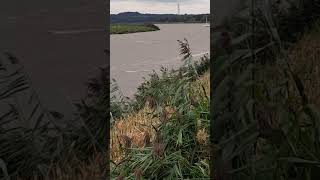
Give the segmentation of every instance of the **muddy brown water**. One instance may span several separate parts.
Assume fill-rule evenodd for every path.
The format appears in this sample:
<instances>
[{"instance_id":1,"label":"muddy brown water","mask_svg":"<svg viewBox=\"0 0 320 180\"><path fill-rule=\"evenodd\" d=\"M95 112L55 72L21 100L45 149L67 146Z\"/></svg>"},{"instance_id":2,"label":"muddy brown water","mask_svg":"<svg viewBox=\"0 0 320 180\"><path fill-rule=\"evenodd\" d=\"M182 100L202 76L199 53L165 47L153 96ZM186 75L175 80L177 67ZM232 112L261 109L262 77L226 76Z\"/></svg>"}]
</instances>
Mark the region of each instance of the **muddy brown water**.
<instances>
[{"instance_id":1,"label":"muddy brown water","mask_svg":"<svg viewBox=\"0 0 320 180\"><path fill-rule=\"evenodd\" d=\"M132 98L138 87L143 81L143 77L148 77L152 70L159 71L160 67L163 66L169 68L176 68L182 65L181 57L179 54L179 45L177 41L186 38L190 45L192 52L195 57L199 57L205 53L208 53L210 49L210 28L203 25L205 24L156 24L161 29L157 31L137 33L116 35L110 35L110 46L111 56L110 54L111 78L115 79L124 95Z\"/></svg>"},{"instance_id":2,"label":"muddy brown water","mask_svg":"<svg viewBox=\"0 0 320 180\"><path fill-rule=\"evenodd\" d=\"M63 113L70 117L74 108L72 103L85 96L86 87L85 84L88 78L97 72L97 67L105 66L109 60L103 50L109 47L106 25L108 20L104 12L92 11L93 8L82 8L74 7L72 12L70 8L65 13L60 10L62 6L57 6L57 8L49 12L45 9L40 12L41 8L28 12L19 11L5 14L0 14L0 25L1 29L0 38L0 52L9 51L17 57L25 68L25 71L31 79L34 88L37 92L42 102L48 109L58 111Z\"/></svg>"}]
</instances>

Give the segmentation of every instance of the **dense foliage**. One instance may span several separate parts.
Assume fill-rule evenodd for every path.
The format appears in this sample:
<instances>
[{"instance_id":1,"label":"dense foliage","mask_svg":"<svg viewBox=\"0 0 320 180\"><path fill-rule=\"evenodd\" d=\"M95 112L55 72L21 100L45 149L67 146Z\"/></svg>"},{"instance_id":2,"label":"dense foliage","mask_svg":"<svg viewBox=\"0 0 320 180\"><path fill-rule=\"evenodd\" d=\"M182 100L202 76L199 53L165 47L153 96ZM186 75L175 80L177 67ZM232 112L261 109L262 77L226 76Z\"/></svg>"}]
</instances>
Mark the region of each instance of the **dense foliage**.
<instances>
[{"instance_id":1,"label":"dense foliage","mask_svg":"<svg viewBox=\"0 0 320 180\"><path fill-rule=\"evenodd\" d=\"M77 172L81 171L82 165L86 164L91 157L96 153L105 153L107 146L105 137L109 128L107 121L109 115L108 110L109 97L108 90L108 78L107 69L102 68L98 77L90 80L88 84L88 96L75 105L78 110L75 119L65 119L62 113L48 110L41 102L32 86L31 82L24 70L18 59L9 53L5 53L1 59L0 68L0 103L2 111L0 115L0 177L9 177L14 180L19 176L21 179L41 177L49 178L56 172L58 179L60 174L70 174L68 177L76 179L82 177ZM106 164L100 164L100 169L95 169L96 175L102 177L105 171ZM57 173L55 169L60 169Z\"/></svg>"},{"instance_id":2,"label":"dense foliage","mask_svg":"<svg viewBox=\"0 0 320 180\"><path fill-rule=\"evenodd\" d=\"M144 24L113 24L111 25L110 34L125 34L129 33L144 32L160 30L157 26L153 24L146 23Z\"/></svg>"},{"instance_id":3,"label":"dense foliage","mask_svg":"<svg viewBox=\"0 0 320 180\"><path fill-rule=\"evenodd\" d=\"M310 101L306 93L306 81L302 81L292 67L289 56L291 52L286 48L293 45L286 42L289 38L293 43L302 36L291 37L292 34L301 35L305 29L304 22L296 21L299 13L305 15L304 19L317 19L313 16L318 15L313 7L320 5L315 1L296 1L296 9L285 13L283 9L279 9L278 3L283 1L258 1L248 1L248 8L236 15L229 23L215 44L215 57L211 68L212 82L212 108L211 141L213 148L214 159L211 164L213 175L216 179L317 179L319 175L319 128L320 112L317 106ZM298 24L303 28L293 29ZM282 13L281 18L274 16ZM293 19L287 18L291 16L297 17ZM292 101L293 97L300 101ZM276 17L279 21L275 22Z\"/></svg>"},{"instance_id":4,"label":"dense foliage","mask_svg":"<svg viewBox=\"0 0 320 180\"><path fill-rule=\"evenodd\" d=\"M208 143L209 113L209 89L199 82L199 78L208 70L209 60L205 55L197 64L192 62L192 56L187 41L179 41L181 48L181 54L184 55L185 66L177 70L169 70L165 68L161 68L161 74L154 73L140 86L136 95L136 100L132 105L137 109L133 109L133 113L144 107L147 101L149 107L153 110L152 115L160 118L160 124L153 127L155 130L155 136L151 143L142 148L131 146L126 147L127 153L124 160L118 164L112 164L112 178L118 178L125 177L129 179L192 179L196 178L205 179L209 179L209 149ZM171 109L170 116L168 110L168 106ZM206 80L208 86L209 80Z\"/></svg>"}]
</instances>

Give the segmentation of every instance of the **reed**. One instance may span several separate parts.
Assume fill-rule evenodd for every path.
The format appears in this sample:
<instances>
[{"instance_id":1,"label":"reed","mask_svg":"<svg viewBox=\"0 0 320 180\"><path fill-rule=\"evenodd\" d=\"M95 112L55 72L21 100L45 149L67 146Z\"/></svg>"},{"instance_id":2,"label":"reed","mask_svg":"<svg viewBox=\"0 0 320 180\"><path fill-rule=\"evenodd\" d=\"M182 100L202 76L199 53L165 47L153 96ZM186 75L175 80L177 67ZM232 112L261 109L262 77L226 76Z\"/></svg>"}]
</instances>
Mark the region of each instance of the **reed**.
<instances>
[{"instance_id":1,"label":"reed","mask_svg":"<svg viewBox=\"0 0 320 180\"><path fill-rule=\"evenodd\" d=\"M163 67L160 74L154 73L150 74L150 78L141 85L136 95L136 100L131 104L136 107L130 112L115 120L112 129L112 137L111 154L114 162L111 166L112 172L112 178L143 179L181 179L192 178L209 179L209 167L208 163L209 159L209 99L210 85L208 69L209 60L206 56L198 63L192 62L192 55L187 40L180 42L182 59L186 64L177 70L169 70Z\"/></svg>"}]
</instances>

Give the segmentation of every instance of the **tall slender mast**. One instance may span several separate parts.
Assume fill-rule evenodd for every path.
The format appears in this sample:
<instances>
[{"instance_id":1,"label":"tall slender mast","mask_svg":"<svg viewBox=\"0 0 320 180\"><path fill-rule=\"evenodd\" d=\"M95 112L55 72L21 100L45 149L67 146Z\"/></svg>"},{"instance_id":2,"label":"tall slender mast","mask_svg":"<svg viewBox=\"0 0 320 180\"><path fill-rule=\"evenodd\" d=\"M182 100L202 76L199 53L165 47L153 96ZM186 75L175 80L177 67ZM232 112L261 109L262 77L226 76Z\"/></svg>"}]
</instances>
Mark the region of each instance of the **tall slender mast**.
<instances>
[{"instance_id":1,"label":"tall slender mast","mask_svg":"<svg viewBox=\"0 0 320 180\"><path fill-rule=\"evenodd\" d=\"M180 0L177 0L177 14L180 15Z\"/></svg>"}]
</instances>

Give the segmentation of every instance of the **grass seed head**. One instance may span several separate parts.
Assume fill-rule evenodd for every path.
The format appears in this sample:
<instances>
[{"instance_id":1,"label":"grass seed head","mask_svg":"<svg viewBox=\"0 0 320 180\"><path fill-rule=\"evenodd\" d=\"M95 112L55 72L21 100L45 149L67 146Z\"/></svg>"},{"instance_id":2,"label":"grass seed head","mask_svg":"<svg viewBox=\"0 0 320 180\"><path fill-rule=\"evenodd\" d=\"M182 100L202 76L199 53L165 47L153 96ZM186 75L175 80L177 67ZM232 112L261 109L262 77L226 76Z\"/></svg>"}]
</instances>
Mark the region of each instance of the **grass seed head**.
<instances>
[{"instance_id":1,"label":"grass seed head","mask_svg":"<svg viewBox=\"0 0 320 180\"><path fill-rule=\"evenodd\" d=\"M144 141L145 147L147 147L151 145L151 140L150 142L151 137L149 133L147 131L145 134Z\"/></svg>"},{"instance_id":2,"label":"grass seed head","mask_svg":"<svg viewBox=\"0 0 320 180\"><path fill-rule=\"evenodd\" d=\"M198 142L198 143L203 144L205 144L207 141L208 136L209 136L205 129L202 129L198 130L196 137L196 138Z\"/></svg>"},{"instance_id":3,"label":"grass seed head","mask_svg":"<svg viewBox=\"0 0 320 180\"><path fill-rule=\"evenodd\" d=\"M154 109L155 108L157 104L155 99L153 97L149 96L147 97L146 98L146 104L150 109Z\"/></svg>"},{"instance_id":4,"label":"grass seed head","mask_svg":"<svg viewBox=\"0 0 320 180\"><path fill-rule=\"evenodd\" d=\"M197 97L193 95L194 96L191 96L190 100L191 102L192 107L193 106L197 106L198 104L198 98Z\"/></svg>"},{"instance_id":5,"label":"grass seed head","mask_svg":"<svg viewBox=\"0 0 320 180\"><path fill-rule=\"evenodd\" d=\"M124 180L124 176L122 175L121 175L117 177L116 180Z\"/></svg>"},{"instance_id":6,"label":"grass seed head","mask_svg":"<svg viewBox=\"0 0 320 180\"><path fill-rule=\"evenodd\" d=\"M136 170L135 168L134 175L136 180L141 180L143 173L142 169L138 168Z\"/></svg>"},{"instance_id":7,"label":"grass seed head","mask_svg":"<svg viewBox=\"0 0 320 180\"><path fill-rule=\"evenodd\" d=\"M155 143L153 146L153 155L157 158L162 158L164 153L165 148L165 144L161 143Z\"/></svg>"},{"instance_id":8,"label":"grass seed head","mask_svg":"<svg viewBox=\"0 0 320 180\"><path fill-rule=\"evenodd\" d=\"M132 138L128 137L130 136L125 135L121 135L120 138L124 141L123 144L125 148L130 148L132 144Z\"/></svg>"},{"instance_id":9,"label":"grass seed head","mask_svg":"<svg viewBox=\"0 0 320 180\"><path fill-rule=\"evenodd\" d=\"M166 109L164 109L160 116L160 120L162 123L166 123L167 122L169 118L168 117L168 113Z\"/></svg>"}]
</instances>

